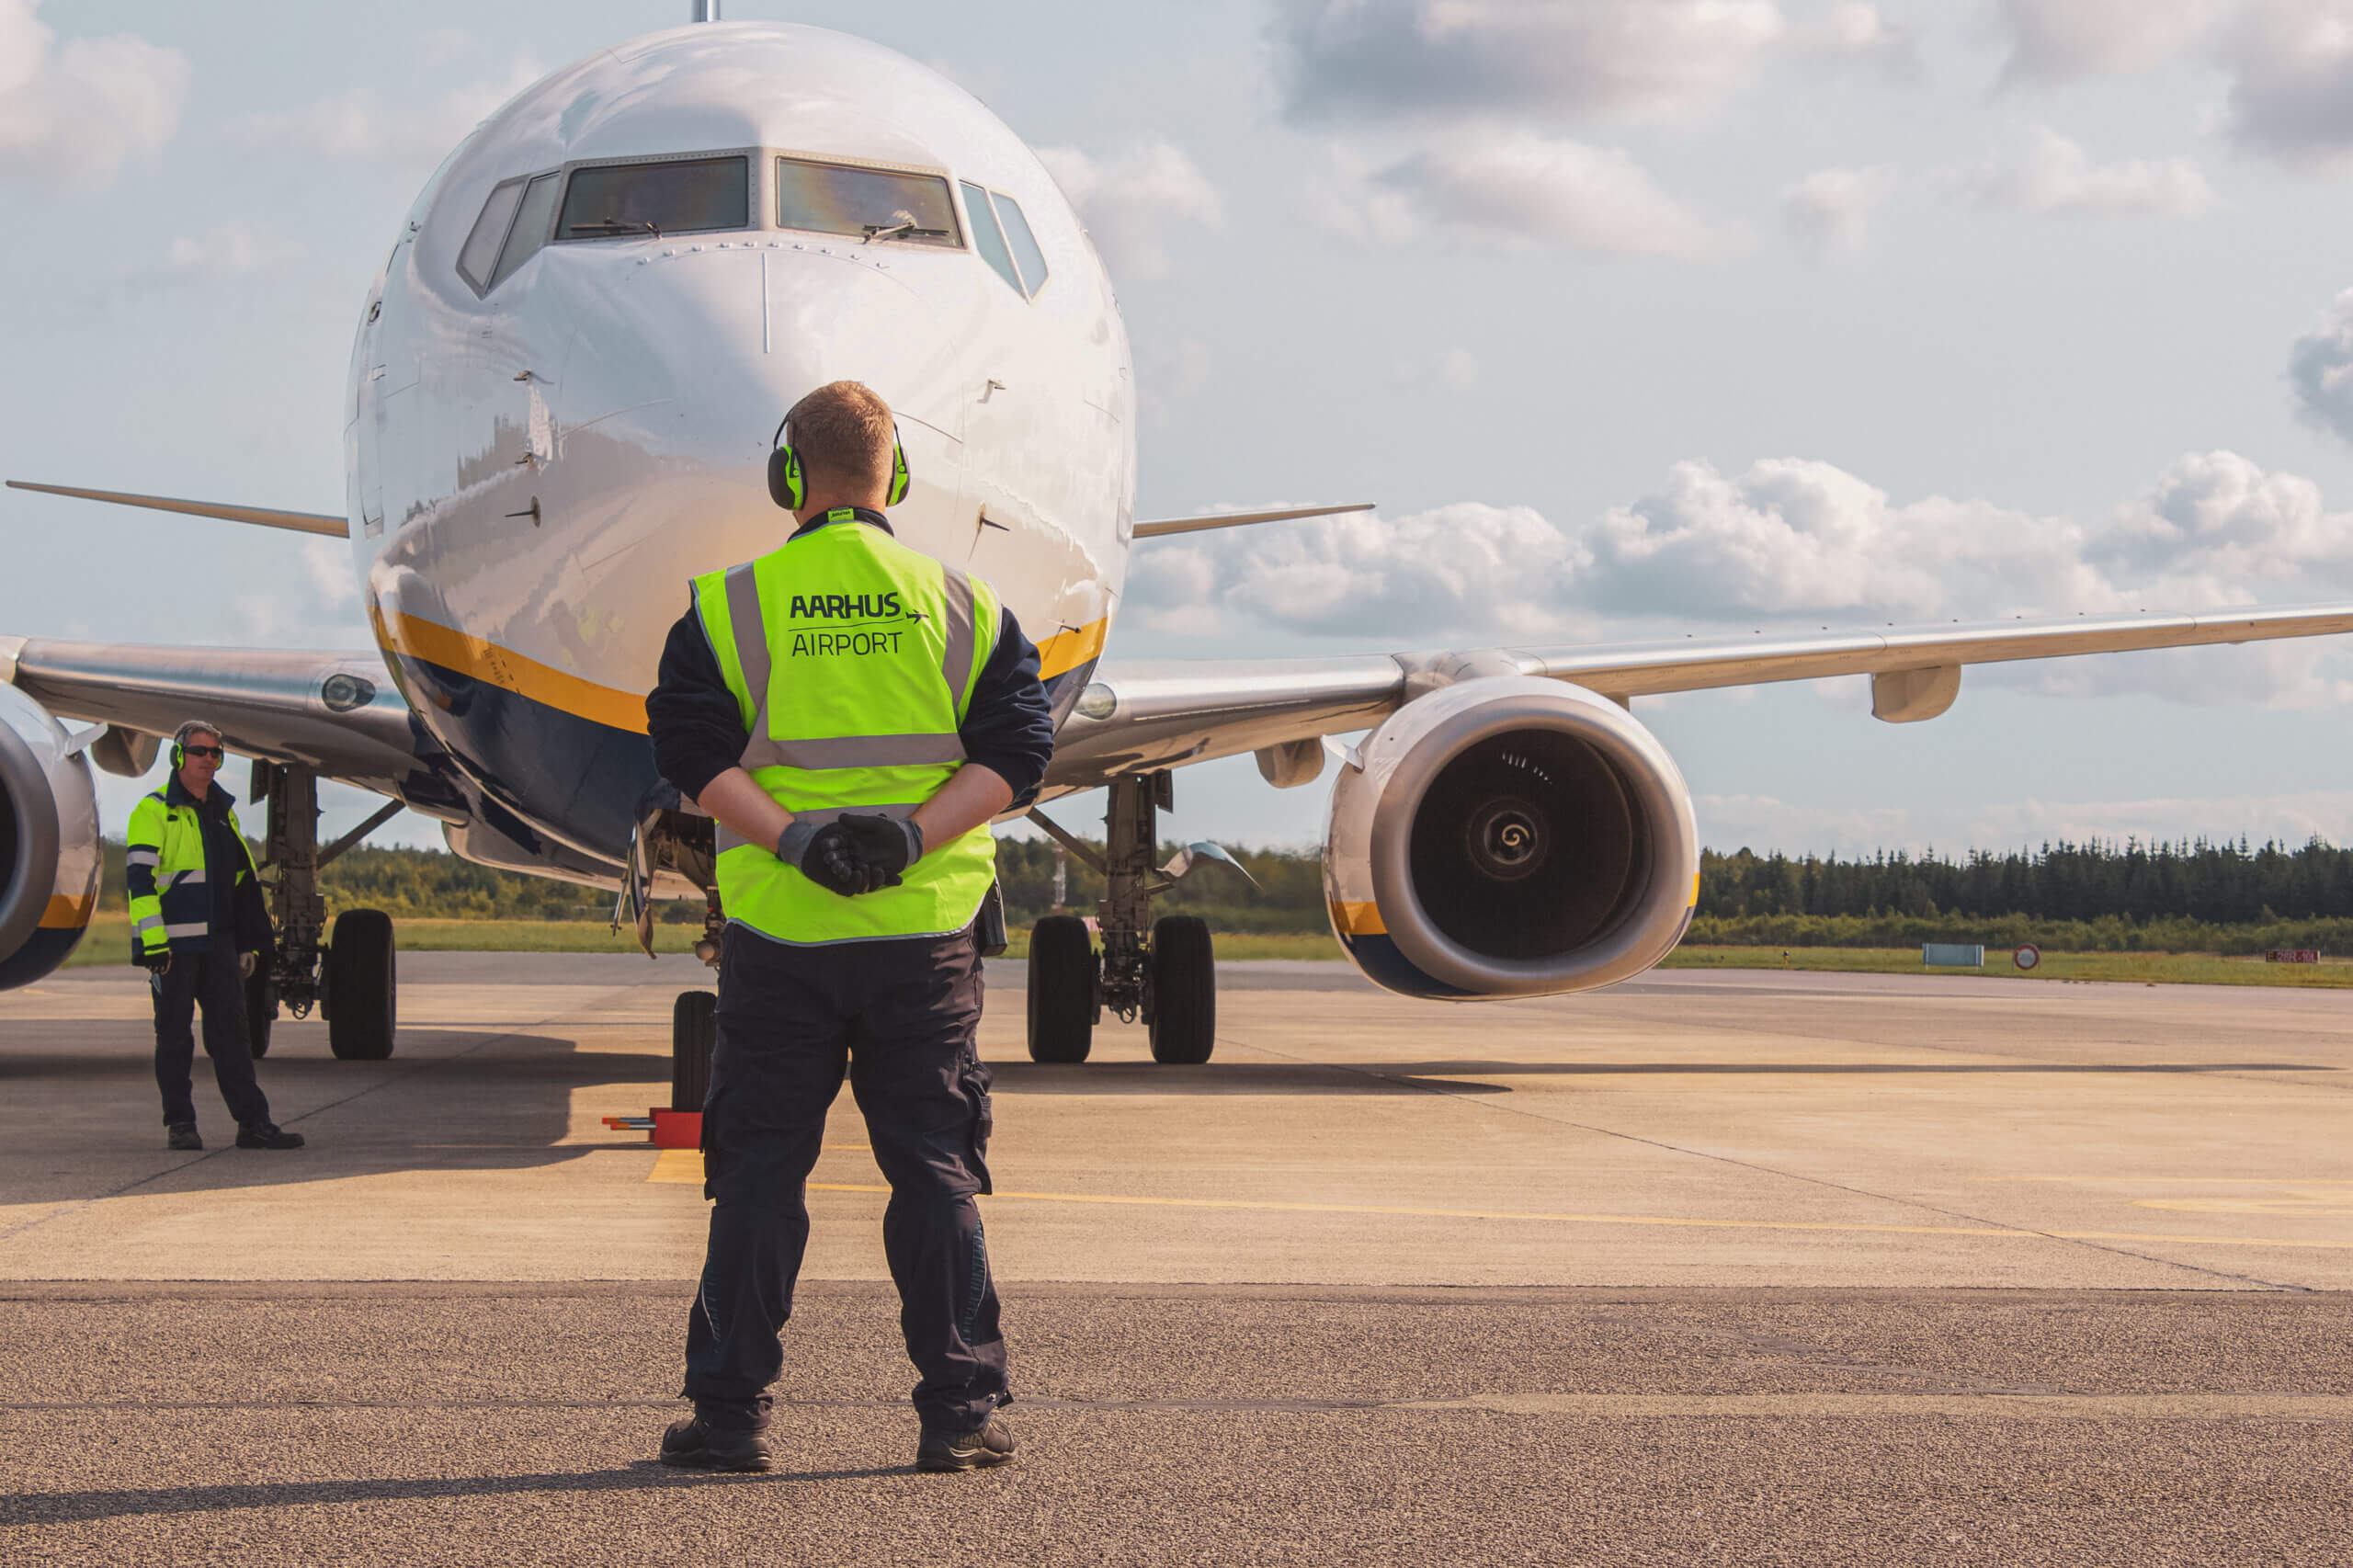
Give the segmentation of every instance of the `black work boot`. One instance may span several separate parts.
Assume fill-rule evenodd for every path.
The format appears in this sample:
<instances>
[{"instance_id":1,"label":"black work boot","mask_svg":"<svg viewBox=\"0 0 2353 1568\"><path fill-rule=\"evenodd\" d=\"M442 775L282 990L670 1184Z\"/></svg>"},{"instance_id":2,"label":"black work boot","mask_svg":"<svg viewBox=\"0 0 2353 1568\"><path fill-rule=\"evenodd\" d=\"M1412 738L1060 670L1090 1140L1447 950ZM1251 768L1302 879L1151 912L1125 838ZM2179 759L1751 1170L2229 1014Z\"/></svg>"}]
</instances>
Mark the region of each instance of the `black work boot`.
<instances>
[{"instance_id":1,"label":"black work boot","mask_svg":"<svg viewBox=\"0 0 2353 1568\"><path fill-rule=\"evenodd\" d=\"M205 1148L196 1124L192 1121L167 1123L167 1149L171 1151L200 1152Z\"/></svg>"},{"instance_id":2,"label":"black work boot","mask_svg":"<svg viewBox=\"0 0 2353 1568\"><path fill-rule=\"evenodd\" d=\"M673 1423L663 1435L659 1458L662 1463L675 1467L735 1472L763 1472L771 1469L772 1455L763 1431L712 1427L697 1415Z\"/></svg>"},{"instance_id":3,"label":"black work boot","mask_svg":"<svg viewBox=\"0 0 2353 1568\"><path fill-rule=\"evenodd\" d=\"M273 1124L264 1124L260 1127L241 1129L236 1138L236 1146L241 1149L289 1150L303 1147L305 1141L301 1134L283 1131Z\"/></svg>"},{"instance_id":4,"label":"black work boot","mask_svg":"<svg viewBox=\"0 0 2353 1568\"><path fill-rule=\"evenodd\" d=\"M984 1426L962 1434L926 1430L920 1438L915 1467L925 1472L949 1472L993 1467L1010 1462L1016 1458L1017 1442L1002 1416L993 1415Z\"/></svg>"}]
</instances>

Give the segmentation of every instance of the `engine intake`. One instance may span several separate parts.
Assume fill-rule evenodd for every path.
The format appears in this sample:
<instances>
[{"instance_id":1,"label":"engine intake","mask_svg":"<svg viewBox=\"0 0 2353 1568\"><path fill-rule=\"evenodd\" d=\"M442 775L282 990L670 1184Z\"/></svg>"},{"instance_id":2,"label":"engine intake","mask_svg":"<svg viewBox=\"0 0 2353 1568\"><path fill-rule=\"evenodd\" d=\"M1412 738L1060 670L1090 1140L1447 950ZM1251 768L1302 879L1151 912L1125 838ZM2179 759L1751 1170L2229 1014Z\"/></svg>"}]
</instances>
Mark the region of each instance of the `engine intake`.
<instances>
[{"instance_id":1,"label":"engine intake","mask_svg":"<svg viewBox=\"0 0 2353 1568\"><path fill-rule=\"evenodd\" d=\"M95 788L87 762L54 719L33 699L13 687L0 686L0 991L31 983L61 965L83 938L95 905L100 862Z\"/></svg>"},{"instance_id":2,"label":"engine intake","mask_svg":"<svg viewBox=\"0 0 2353 1568\"><path fill-rule=\"evenodd\" d=\"M1325 855L1326 894L1336 934L1368 977L1391 989L1422 996L1465 998L1569 992L1612 984L1654 966L1680 941L1695 901L1699 854L1688 790L1673 760L1651 733L1616 703L1581 687L1533 677L1501 676L1471 679L1410 701L1362 743L1334 790Z\"/></svg>"}]
</instances>

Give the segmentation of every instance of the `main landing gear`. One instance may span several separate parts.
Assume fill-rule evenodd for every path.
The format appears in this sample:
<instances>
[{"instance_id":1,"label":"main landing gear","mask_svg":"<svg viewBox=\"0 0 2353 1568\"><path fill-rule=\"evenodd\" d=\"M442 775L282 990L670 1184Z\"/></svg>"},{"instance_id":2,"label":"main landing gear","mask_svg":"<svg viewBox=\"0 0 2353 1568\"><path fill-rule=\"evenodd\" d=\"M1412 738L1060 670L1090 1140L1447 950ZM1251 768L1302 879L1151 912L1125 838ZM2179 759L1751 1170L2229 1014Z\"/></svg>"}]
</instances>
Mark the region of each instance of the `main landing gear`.
<instances>
[{"instance_id":1,"label":"main landing gear","mask_svg":"<svg viewBox=\"0 0 2353 1568\"><path fill-rule=\"evenodd\" d=\"M1207 922L1194 916L1150 917L1151 899L1173 887L1191 864L1192 850L1156 869L1156 812L1173 804L1172 775L1163 771L1116 778L1108 788L1106 847L1100 855L1035 812L1029 814L1052 838L1105 875L1108 889L1097 917L1102 947L1097 953L1084 920L1061 915L1040 919L1031 935L1028 991L1029 1051L1033 1062L1075 1063L1090 1055L1093 1030L1106 1008L1125 1021L1143 1021L1156 1062L1194 1065L1210 1060L1214 1045L1216 1009L1215 963Z\"/></svg>"},{"instance_id":2,"label":"main landing gear","mask_svg":"<svg viewBox=\"0 0 2353 1568\"><path fill-rule=\"evenodd\" d=\"M345 910L327 935L324 899L317 891L318 872L403 809L403 801L391 801L355 829L322 850L317 841L317 775L304 767L255 762L251 795L267 803L267 830L260 867L270 899L276 947L269 961L246 981L249 1043L256 1058L267 1055L273 1023L282 1005L299 1020L315 1006L327 1024L331 1052L340 1060L381 1061L392 1054L396 1025L396 946L391 916L374 909Z\"/></svg>"}]
</instances>

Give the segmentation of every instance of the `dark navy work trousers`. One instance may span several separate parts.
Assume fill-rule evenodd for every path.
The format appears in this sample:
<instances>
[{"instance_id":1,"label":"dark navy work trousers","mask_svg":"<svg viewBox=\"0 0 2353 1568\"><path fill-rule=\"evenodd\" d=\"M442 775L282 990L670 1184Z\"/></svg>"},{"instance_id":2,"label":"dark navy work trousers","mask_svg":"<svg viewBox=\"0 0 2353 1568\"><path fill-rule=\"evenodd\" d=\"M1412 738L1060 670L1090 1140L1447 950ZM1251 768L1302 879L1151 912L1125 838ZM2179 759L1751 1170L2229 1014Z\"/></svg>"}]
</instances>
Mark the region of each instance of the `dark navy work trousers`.
<instances>
[{"instance_id":1,"label":"dark navy work trousers","mask_svg":"<svg viewBox=\"0 0 2353 1568\"><path fill-rule=\"evenodd\" d=\"M168 971L151 977L156 1039L155 1067L166 1123L196 1121L192 1085L194 1010L201 1006L204 1045L224 1102L240 1129L271 1126L268 1104L257 1083L247 1034L245 990L235 951L217 942L213 951L175 954Z\"/></svg>"},{"instance_id":2,"label":"dark navy work trousers","mask_svg":"<svg viewBox=\"0 0 2353 1568\"><path fill-rule=\"evenodd\" d=\"M991 1190L983 1156L992 1123L988 1072L974 1049L983 999L982 968L972 934L797 948L773 942L736 926L727 932L720 973L716 1042L703 1123L707 1196L714 1201L705 1268L689 1318L684 1392L709 1424L729 1428L765 1427L783 1360L779 1341L810 1231L804 1185L819 1156L827 1112L847 1074L868 1129L873 1157L891 1187L882 1232L908 1355L921 1377L912 1397L926 1429L969 1432L1007 1398L1006 1359L975 1195Z\"/></svg>"}]
</instances>

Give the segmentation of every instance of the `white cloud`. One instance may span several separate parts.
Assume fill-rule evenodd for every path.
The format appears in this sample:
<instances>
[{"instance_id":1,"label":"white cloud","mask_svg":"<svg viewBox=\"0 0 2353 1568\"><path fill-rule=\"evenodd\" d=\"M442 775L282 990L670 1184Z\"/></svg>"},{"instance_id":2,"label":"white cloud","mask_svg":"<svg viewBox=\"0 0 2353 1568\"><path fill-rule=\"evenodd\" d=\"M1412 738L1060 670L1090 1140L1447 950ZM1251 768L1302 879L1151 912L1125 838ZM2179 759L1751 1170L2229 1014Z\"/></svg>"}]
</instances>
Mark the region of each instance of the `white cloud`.
<instances>
[{"instance_id":1,"label":"white cloud","mask_svg":"<svg viewBox=\"0 0 2353 1568\"><path fill-rule=\"evenodd\" d=\"M1800 30L1794 40L1800 52L1822 61L1870 66L1899 81L1917 78L1922 72L1916 28L1889 23L1871 4L1850 3L1838 5L1823 19Z\"/></svg>"},{"instance_id":2,"label":"white cloud","mask_svg":"<svg viewBox=\"0 0 2353 1568\"><path fill-rule=\"evenodd\" d=\"M2240 149L2269 156L2291 165L2338 172L2353 165L2353 6L2341 0L2243 0L2240 9L2219 40L2219 56L2232 76L2224 123Z\"/></svg>"},{"instance_id":3,"label":"white cloud","mask_svg":"<svg viewBox=\"0 0 2353 1568\"><path fill-rule=\"evenodd\" d=\"M1322 223L1358 239L1397 244L1435 231L1520 244L1547 244L1603 255L1708 258L1740 249L1745 238L1735 229L1714 226L1660 188L1627 153L1512 128L1479 127L1453 132L1392 164L1356 176L1347 166L1346 153L1335 155L1340 176L1310 210Z\"/></svg>"},{"instance_id":4,"label":"white cloud","mask_svg":"<svg viewBox=\"0 0 2353 1568\"><path fill-rule=\"evenodd\" d=\"M2195 217L2212 208L2216 197L2197 165L2186 159L2134 160L2097 166L2079 144L2045 128L2029 153L2014 163L1984 165L1961 176L1961 187L1976 202L1988 208L2038 215L2077 214L2112 217L2133 216Z\"/></svg>"},{"instance_id":5,"label":"white cloud","mask_svg":"<svg viewBox=\"0 0 2353 1568\"><path fill-rule=\"evenodd\" d=\"M249 147L295 151L329 158L365 160L419 176L434 167L490 113L543 74L528 53L502 70L417 100L389 96L372 87L357 87L293 110L248 113L231 122L232 135ZM449 45L449 34L430 35L426 49Z\"/></svg>"},{"instance_id":6,"label":"white cloud","mask_svg":"<svg viewBox=\"0 0 2353 1568\"><path fill-rule=\"evenodd\" d=\"M184 55L131 34L70 39L61 45L36 14L40 0L0 0L0 177L35 178L52 184L104 183L131 160L154 156L176 131L187 98L191 69Z\"/></svg>"},{"instance_id":7,"label":"white cloud","mask_svg":"<svg viewBox=\"0 0 2353 1568\"><path fill-rule=\"evenodd\" d=\"M1699 461L1676 465L1660 489L1579 527L1559 527L1530 509L1465 503L1394 518L1360 515L1196 536L1139 549L1128 605L1153 630L1213 635L1256 627L1371 642L1391 648L1656 636L1672 628L1828 628L2218 608L2353 595L2353 513L2328 511L2312 483L2217 451L2183 457L2141 494L2093 525L1939 495L1903 503L1832 464L1796 459L1764 460L1732 476ZM2048 690L2145 690L2189 699L2311 704L2353 698L2333 645L2295 642L2216 653L2184 651L2022 666L1977 677Z\"/></svg>"},{"instance_id":8,"label":"white cloud","mask_svg":"<svg viewBox=\"0 0 2353 1568\"><path fill-rule=\"evenodd\" d=\"M1440 385L1450 390L1467 390L1477 383L1480 373L1479 361L1467 350L1457 347L1439 355L1435 369L1435 378Z\"/></svg>"},{"instance_id":9,"label":"white cloud","mask_svg":"<svg viewBox=\"0 0 2353 1568\"><path fill-rule=\"evenodd\" d=\"M1896 171L1883 166L1859 169L1828 168L1812 174L1781 193L1780 209L1783 223L1802 248L1816 257L1858 253L1866 242L1870 211L1896 187Z\"/></svg>"},{"instance_id":10,"label":"white cloud","mask_svg":"<svg viewBox=\"0 0 2353 1568\"><path fill-rule=\"evenodd\" d=\"M1171 222L1189 222L1218 229L1223 222L1222 200L1217 189L1183 150L1164 140L1151 140L1112 158L1097 159L1071 148L1040 148L1039 155L1083 218L1107 267L1117 279L1163 278L1170 270L1164 233Z\"/></svg>"},{"instance_id":11,"label":"white cloud","mask_svg":"<svg viewBox=\"0 0 2353 1568\"><path fill-rule=\"evenodd\" d=\"M308 256L307 246L267 225L233 221L215 225L200 235L175 237L154 271L180 278L227 278L272 270Z\"/></svg>"},{"instance_id":12,"label":"white cloud","mask_svg":"<svg viewBox=\"0 0 2353 1568\"><path fill-rule=\"evenodd\" d=\"M1744 85L1785 31L1785 19L1772 0L1279 0L1274 33L1292 114L1302 119L1526 113L1561 119L1677 120L1706 116Z\"/></svg>"},{"instance_id":13,"label":"white cloud","mask_svg":"<svg viewBox=\"0 0 2353 1568\"><path fill-rule=\"evenodd\" d=\"M2134 73L2154 67L2200 38L2223 8L2223 0L1999 0L1999 18L2013 45L2003 76L2006 82L2057 83L2088 76Z\"/></svg>"},{"instance_id":14,"label":"white cloud","mask_svg":"<svg viewBox=\"0 0 2353 1568\"><path fill-rule=\"evenodd\" d=\"M2298 412L2308 423L2353 443L2353 289L2339 293L2321 323L2294 341L2290 358L2290 381L2299 406Z\"/></svg>"}]
</instances>

